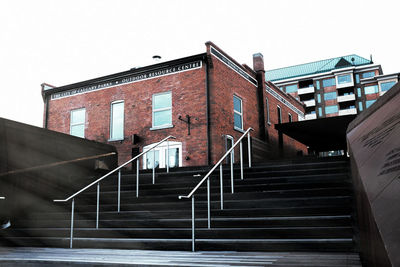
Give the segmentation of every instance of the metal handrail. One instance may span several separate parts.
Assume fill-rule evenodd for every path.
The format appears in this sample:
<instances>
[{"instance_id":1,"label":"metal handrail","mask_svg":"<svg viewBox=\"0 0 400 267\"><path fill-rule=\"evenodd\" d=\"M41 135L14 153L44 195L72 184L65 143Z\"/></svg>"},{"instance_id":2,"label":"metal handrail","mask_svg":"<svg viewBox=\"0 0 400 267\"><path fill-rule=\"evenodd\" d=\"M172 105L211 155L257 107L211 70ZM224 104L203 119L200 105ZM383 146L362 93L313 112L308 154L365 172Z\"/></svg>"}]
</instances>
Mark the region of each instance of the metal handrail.
<instances>
[{"instance_id":1,"label":"metal handrail","mask_svg":"<svg viewBox=\"0 0 400 267\"><path fill-rule=\"evenodd\" d=\"M0 197L0 200L5 200L5 197Z\"/></svg>"},{"instance_id":2,"label":"metal handrail","mask_svg":"<svg viewBox=\"0 0 400 267\"><path fill-rule=\"evenodd\" d=\"M234 193L233 165L233 157L232 155L233 151L238 144L240 145L240 162L241 180L243 180L243 155L242 140L247 134L248 138L248 163L251 168L251 152L250 135L250 131L253 131L254 129L250 127L243 134L236 142L221 158L188 195L180 196L177 198L182 199L187 199L192 198L192 251L195 251L195 225L194 202L194 194L203 183L207 180L207 202L208 228L211 229L211 216L210 193L210 176L213 172L219 165L220 169L220 198L221 210L223 210L223 176L222 163L225 158L231 153L230 167L231 181L231 193Z\"/></svg>"},{"instance_id":3,"label":"metal handrail","mask_svg":"<svg viewBox=\"0 0 400 267\"><path fill-rule=\"evenodd\" d=\"M155 148L161 144L169 139L175 139L175 137L170 135L151 147L151 148L139 154L101 177L78 191L65 199L56 199L52 201L57 202L67 202L72 199L71 210L70 244L70 248L72 248L73 236L74 207L74 198L94 185L97 184L97 194L96 217L96 230L99 226L99 209L100 187L100 183L101 181L117 171L118 171L118 198L117 211L120 212L120 198L121 176L121 170L122 168L137 159L136 187L136 197L140 196L139 195L139 159L142 155L146 154L151 151ZM169 144L167 141L167 172L169 172ZM153 178L153 185L155 182L155 158L153 154L153 172L152 170Z\"/></svg>"}]
</instances>

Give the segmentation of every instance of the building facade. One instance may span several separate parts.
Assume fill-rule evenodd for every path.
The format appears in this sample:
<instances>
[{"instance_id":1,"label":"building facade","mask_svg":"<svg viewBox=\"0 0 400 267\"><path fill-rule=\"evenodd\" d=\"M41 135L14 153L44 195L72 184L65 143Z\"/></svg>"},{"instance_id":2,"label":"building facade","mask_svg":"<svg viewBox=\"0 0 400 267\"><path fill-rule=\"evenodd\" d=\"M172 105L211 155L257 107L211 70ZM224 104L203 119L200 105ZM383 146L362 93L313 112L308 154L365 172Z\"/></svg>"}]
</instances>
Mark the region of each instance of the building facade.
<instances>
[{"instance_id":1,"label":"building facade","mask_svg":"<svg viewBox=\"0 0 400 267\"><path fill-rule=\"evenodd\" d=\"M350 55L320 61L266 71L266 80L271 81L277 85L281 90L293 96L306 105L306 110L305 119L311 119L357 114L369 107L380 96L390 89L399 79L399 73L384 75L380 64L374 64L372 60L368 60L356 55Z\"/></svg>"},{"instance_id":2,"label":"building facade","mask_svg":"<svg viewBox=\"0 0 400 267\"><path fill-rule=\"evenodd\" d=\"M53 130L113 145L117 148L119 155L119 162L123 163L169 135L176 136L169 143L169 153L166 153L166 145L159 146L154 153L148 153L140 164L143 169L152 168L153 160L157 167L164 168L168 159L170 167L208 165L216 162L235 141L251 126L254 130L252 134L252 146L257 140L259 144L265 144L265 150L271 155L292 155L306 151L306 147L290 138L278 133L272 125L281 122L296 121L304 116L304 106L294 98L281 91L273 85L265 82L265 76L262 54L254 55L255 69L240 64L211 42L207 42L205 53L156 64L64 86L56 87L42 84L42 93L45 105L44 112L44 127ZM234 159L238 162L238 157L234 155Z\"/></svg>"}]
</instances>

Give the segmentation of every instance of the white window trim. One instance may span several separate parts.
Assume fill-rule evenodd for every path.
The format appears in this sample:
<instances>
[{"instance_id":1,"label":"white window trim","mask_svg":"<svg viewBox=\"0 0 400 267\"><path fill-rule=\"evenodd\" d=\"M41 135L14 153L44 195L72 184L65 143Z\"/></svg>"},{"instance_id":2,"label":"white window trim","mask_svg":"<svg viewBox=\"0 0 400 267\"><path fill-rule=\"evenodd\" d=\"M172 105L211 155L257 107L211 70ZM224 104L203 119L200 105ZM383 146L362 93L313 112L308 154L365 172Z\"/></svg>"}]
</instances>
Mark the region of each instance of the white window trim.
<instances>
[{"instance_id":1,"label":"white window trim","mask_svg":"<svg viewBox=\"0 0 400 267\"><path fill-rule=\"evenodd\" d=\"M239 99L240 100L241 112L236 111L234 107L233 106L234 113L235 115L235 113L241 116L241 124L242 128L240 128L236 126L235 127L235 122L234 125L234 129L236 130L243 131L244 126L243 121L243 102L242 98L241 98L236 95L232 96L235 98L235 97Z\"/></svg>"},{"instance_id":2,"label":"white window trim","mask_svg":"<svg viewBox=\"0 0 400 267\"><path fill-rule=\"evenodd\" d=\"M160 158L159 159L159 168L166 168L166 155L167 157L166 151L169 145L169 149L176 148L178 148L178 155L179 159L178 163L178 167L182 167L182 142L168 141L170 143L168 144L165 142L161 144L155 148L153 149L159 151ZM143 156L143 161L142 163L143 169L147 169L146 163L147 161L147 154L146 152ZM150 151L148 150L156 144L157 143L154 143L143 147L143 152ZM153 153L153 151L152 151L148 153ZM160 156L163 155L163 157Z\"/></svg>"},{"instance_id":3,"label":"white window trim","mask_svg":"<svg viewBox=\"0 0 400 267\"><path fill-rule=\"evenodd\" d=\"M378 88L379 88L378 90L380 95L382 95L388 91L382 91L381 86L382 83L393 82L395 82L395 85L398 81L398 79L394 78L395 79L384 80L378 81Z\"/></svg>"},{"instance_id":4,"label":"white window trim","mask_svg":"<svg viewBox=\"0 0 400 267\"><path fill-rule=\"evenodd\" d=\"M267 124L270 125L271 125L270 118L269 102L268 98L267 97L266 100L266 104L267 118Z\"/></svg>"},{"instance_id":5,"label":"white window trim","mask_svg":"<svg viewBox=\"0 0 400 267\"><path fill-rule=\"evenodd\" d=\"M124 103L124 100L119 100L111 102L110 107L110 130L109 135L110 139L107 141L119 141L124 140L124 118L125 104L123 108L122 118L123 122L122 127L123 137L118 139L114 138L112 138L113 120L113 105L115 104Z\"/></svg>"},{"instance_id":6,"label":"white window trim","mask_svg":"<svg viewBox=\"0 0 400 267\"><path fill-rule=\"evenodd\" d=\"M173 127L172 120L172 91L166 91L168 92L164 92L153 94L152 97L152 128L149 130L155 130L160 129L171 128ZM171 110L171 124L167 124L156 126L154 124L154 112L162 111L166 111L164 110ZM154 100L155 96L161 95L165 95L163 94L171 94L171 107L164 108L154 109Z\"/></svg>"},{"instance_id":7,"label":"white window trim","mask_svg":"<svg viewBox=\"0 0 400 267\"><path fill-rule=\"evenodd\" d=\"M288 122L293 122L293 117L291 113L288 113Z\"/></svg>"},{"instance_id":8,"label":"white window trim","mask_svg":"<svg viewBox=\"0 0 400 267\"><path fill-rule=\"evenodd\" d=\"M352 72L349 72L345 73L337 73L335 77L336 83L336 88L342 88L347 87L354 86L354 80ZM350 82L339 84L339 79L338 81L339 76L346 76L349 75L351 80Z\"/></svg>"},{"instance_id":9,"label":"white window trim","mask_svg":"<svg viewBox=\"0 0 400 267\"><path fill-rule=\"evenodd\" d=\"M278 104L277 106L277 110L279 113L279 115L277 117L277 123L280 124L282 123L282 110L280 106ZM280 122L279 120L280 117Z\"/></svg>"},{"instance_id":10,"label":"white window trim","mask_svg":"<svg viewBox=\"0 0 400 267\"><path fill-rule=\"evenodd\" d=\"M230 135L225 135L225 154L228 150L228 139L232 141L232 147L234 144L234 137ZM235 153L233 148L232 153L232 157L234 163L235 155L234 157Z\"/></svg>"},{"instance_id":11,"label":"white window trim","mask_svg":"<svg viewBox=\"0 0 400 267\"><path fill-rule=\"evenodd\" d=\"M83 137L80 138L85 138L85 130L86 114L86 108L79 108L77 109L71 110L70 113L70 135L72 135L72 127L75 126L82 125L84 126ZM76 111L81 111L79 110L84 110L85 114L83 123L77 123L73 124L72 121L72 113ZM75 137L79 137L81 136L77 136ZM74 134L73 136L75 136Z\"/></svg>"}]
</instances>

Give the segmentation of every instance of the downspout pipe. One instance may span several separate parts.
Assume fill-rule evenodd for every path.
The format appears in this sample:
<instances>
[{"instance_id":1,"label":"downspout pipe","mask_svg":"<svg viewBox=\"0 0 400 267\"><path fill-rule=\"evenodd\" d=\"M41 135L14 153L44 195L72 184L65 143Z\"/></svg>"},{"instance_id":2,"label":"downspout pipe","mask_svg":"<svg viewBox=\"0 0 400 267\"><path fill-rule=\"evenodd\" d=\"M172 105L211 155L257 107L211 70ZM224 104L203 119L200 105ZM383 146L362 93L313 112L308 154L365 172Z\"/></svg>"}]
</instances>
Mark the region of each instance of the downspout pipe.
<instances>
[{"instance_id":1,"label":"downspout pipe","mask_svg":"<svg viewBox=\"0 0 400 267\"><path fill-rule=\"evenodd\" d=\"M207 142L207 164L210 165L211 165L211 145L210 140L211 142L210 123L210 96L209 92L210 90L209 71L209 61L207 57L205 57L205 61L206 71L205 76L206 74L206 114Z\"/></svg>"}]
</instances>

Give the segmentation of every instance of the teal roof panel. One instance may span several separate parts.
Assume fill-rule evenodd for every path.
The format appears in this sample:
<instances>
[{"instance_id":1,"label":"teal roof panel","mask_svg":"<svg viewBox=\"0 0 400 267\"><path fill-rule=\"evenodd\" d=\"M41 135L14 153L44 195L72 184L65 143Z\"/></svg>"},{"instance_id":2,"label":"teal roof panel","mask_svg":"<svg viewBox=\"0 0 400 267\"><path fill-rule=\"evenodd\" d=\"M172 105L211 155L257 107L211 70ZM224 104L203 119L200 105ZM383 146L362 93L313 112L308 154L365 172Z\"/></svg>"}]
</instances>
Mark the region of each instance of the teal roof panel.
<instances>
[{"instance_id":1,"label":"teal roof panel","mask_svg":"<svg viewBox=\"0 0 400 267\"><path fill-rule=\"evenodd\" d=\"M364 58L354 54L351 55L339 57L308 63L292 66L270 70L267 70L265 74L265 79L268 81L277 81L292 78L320 73L331 71L331 70L343 68L351 66L359 66L363 65L372 64L372 61Z\"/></svg>"}]
</instances>

